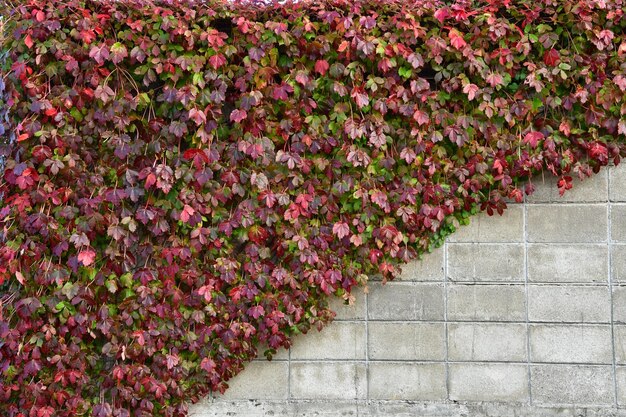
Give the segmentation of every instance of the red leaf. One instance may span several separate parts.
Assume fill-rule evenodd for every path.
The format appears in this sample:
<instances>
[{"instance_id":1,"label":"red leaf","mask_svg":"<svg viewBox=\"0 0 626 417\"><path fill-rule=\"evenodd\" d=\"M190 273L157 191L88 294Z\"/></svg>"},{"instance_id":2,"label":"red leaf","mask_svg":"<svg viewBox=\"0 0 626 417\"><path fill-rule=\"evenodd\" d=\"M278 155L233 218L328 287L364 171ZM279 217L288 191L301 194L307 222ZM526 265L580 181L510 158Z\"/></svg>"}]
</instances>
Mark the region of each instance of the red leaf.
<instances>
[{"instance_id":1,"label":"red leaf","mask_svg":"<svg viewBox=\"0 0 626 417\"><path fill-rule=\"evenodd\" d=\"M34 43L29 33L25 38L24 41L25 45L30 49L33 47Z\"/></svg>"},{"instance_id":2,"label":"red leaf","mask_svg":"<svg viewBox=\"0 0 626 417\"><path fill-rule=\"evenodd\" d=\"M466 46L467 44L462 35L459 31L455 29L451 29L449 33L450 40L452 45L453 46L457 49L460 49Z\"/></svg>"},{"instance_id":3,"label":"red leaf","mask_svg":"<svg viewBox=\"0 0 626 417\"><path fill-rule=\"evenodd\" d=\"M545 52L544 57L543 59L545 64L552 67L556 66L559 63L560 59L560 55L558 51L553 48Z\"/></svg>"},{"instance_id":4,"label":"red leaf","mask_svg":"<svg viewBox=\"0 0 626 417\"><path fill-rule=\"evenodd\" d=\"M321 75L325 75L329 68L329 65L327 61L325 60L317 60L315 64L315 71L321 74Z\"/></svg>"},{"instance_id":5,"label":"red leaf","mask_svg":"<svg viewBox=\"0 0 626 417\"><path fill-rule=\"evenodd\" d=\"M79 262L81 262L84 266L88 266L92 264L94 262L96 254L92 249L88 249L84 250L79 253L77 258Z\"/></svg>"},{"instance_id":6,"label":"red leaf","mask_svg":"<svg viewBox=\"0 0 626 417\"><path fill-rule=\"evenodd\" d=\"M217 69L224 65L227 61L225 57L221 54L217 54L212 56L209 58L209 64L215 69Z\"/></svg>"},{"instance_id":7,"label":"red leaf","mask_svg":"<svg viewBox=\"0 0 626 417\"><path fill-rule=\"evenodd\" d=\"M524 137L523 142L529 145L533 148L537 147L539 141L543 139L545 137L543 133L538 131L534 131L527 133Z\"/></svg>"},{"instance_id":8,"label":"red leaf","mask_svg":"<svg viewBox=\"0 0 626 417\"><path fill-rule=\"evenodd\" d=\"M180 218L183 222L187 223L191 217L195 214L195 210L190 206L186 204L185 204L180 214Z\"/></svg>"},{"instance_id":9,"label":"red leaf","mask_svg":"<svg viewBox=\"0 0 626 417\"><path fill-rule=\"evenodd\" d=\"M448 8L443 8L436 10L434 14L434 17L442 23L449 17L449 12Z\"/></svg>"},{"instance_id":10,"label":"red leaf","mask_svg":"<svg viewBox=\"0 0 626 417\"><path fill-rule=\"evenodd\" d=\"M269 236L268 231L262 227L258 225L252 225L248 230L248 238L253 242L257 244L261 244L265 242Z\"/></svg>"}]
</instances>

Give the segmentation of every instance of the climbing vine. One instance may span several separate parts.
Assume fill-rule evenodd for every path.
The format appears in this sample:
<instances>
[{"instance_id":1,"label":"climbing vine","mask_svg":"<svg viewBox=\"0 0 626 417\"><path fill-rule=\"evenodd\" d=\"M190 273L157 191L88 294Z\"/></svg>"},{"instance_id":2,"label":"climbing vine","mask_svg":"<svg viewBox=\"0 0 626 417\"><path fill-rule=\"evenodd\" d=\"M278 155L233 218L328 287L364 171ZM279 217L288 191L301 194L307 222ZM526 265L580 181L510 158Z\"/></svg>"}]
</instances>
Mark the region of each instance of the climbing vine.
<instances>
[{"instance_id":1,"label":"climbing vine","mask_svg":"<svg viewBox=\"0 0 626 417\"><path fill-rule=\"evenodd\" d=\"M0 180L0 411L3 416L185 416L187 405L214 391L225 391L228 380L261 352L268 356L290 345L293 336L330 322L329 295L352 301L351 292L374 275L393 278L403 264L428 252L477 212L503 213L507 201L521 201L533 191L532 174L545 171L557 176L560 192L626 154L626 5L620 0L498 0L443 2L436 0L329 0L276 4L169 0L26 0L13 3L0 0L4 38L0 50L0 142L2 170Z\"/></svg>"}]
</instances>

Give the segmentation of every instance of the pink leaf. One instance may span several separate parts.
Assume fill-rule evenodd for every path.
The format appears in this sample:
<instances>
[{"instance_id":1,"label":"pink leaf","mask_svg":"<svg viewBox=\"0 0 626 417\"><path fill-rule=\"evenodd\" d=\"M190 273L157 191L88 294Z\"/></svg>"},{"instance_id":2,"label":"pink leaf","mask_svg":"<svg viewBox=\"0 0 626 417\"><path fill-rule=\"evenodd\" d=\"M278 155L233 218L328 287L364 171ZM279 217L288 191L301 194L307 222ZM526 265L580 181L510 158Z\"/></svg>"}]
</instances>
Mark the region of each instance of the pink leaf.
<instances>
[{"instance_id":1,"label":"pink leaf","mask_svg":"<svg viewBox=\"0 0 626 417\"><path fill-rule=\"evenodd\" d=\"M329 65L327 61L325 60L317 60L315 64L315 71L321 74L321 75L325 75L329 68Z\"/></svg>"},{"instance_id":2,"label":"pink leaf","mask_svg":"<svg viewBox=\"0 0 626 417\"><path fill-rule=\"evenodd\" d=\"M536 148L539 141L543 139L544 138L544 134L538 131L533 131L526 134L523 140L524 144L529 144L532 148Z\"/></svg>"},{"instance_id":3,"label":"pink leaf","mask_svg":"<svg viewBox=\"0 0 626 417\"><path fill-rule=\"evenodd\" d=\"M81 262L84 266L88 266L92 264L94 262L96 254L92 249L88 249L84 250L79 253L77 258L79 262Z\"/></svg>"},{"instance_id":4,"label":"pink leaf","mask_svg":"<svg viewBox=\"0 0 626 417\"><path fill-rule=\"evenodd\" d=\"M453 46L457 49L460 49L466 46L467 44L462 35L459 31L455 29L451 29L449 33L450 40L452 45Z\"/></svg>"},{"instance_id":5,"label":"pink leaf","mask_svg":"<svg viewBox=\"0 0 626 417\"><path fill-rule=\"evenodd\" d=\"M231 112L230 116L230 120L234 122L239 123L247 118L247 113L245 110L237 109Z\"/></svg>"},{"instance_id":6,"label":"pink leaf","mask_svg":"<svg viewBox=\"0 0 626 417\"><path fill-rule=\"evenodd\" d=\"M333 234L335 234L339 239L343 239L344 237L348 236L350 232L348 223L343 222L338 222L333 225Z\"/></svg>"}]
</instances>

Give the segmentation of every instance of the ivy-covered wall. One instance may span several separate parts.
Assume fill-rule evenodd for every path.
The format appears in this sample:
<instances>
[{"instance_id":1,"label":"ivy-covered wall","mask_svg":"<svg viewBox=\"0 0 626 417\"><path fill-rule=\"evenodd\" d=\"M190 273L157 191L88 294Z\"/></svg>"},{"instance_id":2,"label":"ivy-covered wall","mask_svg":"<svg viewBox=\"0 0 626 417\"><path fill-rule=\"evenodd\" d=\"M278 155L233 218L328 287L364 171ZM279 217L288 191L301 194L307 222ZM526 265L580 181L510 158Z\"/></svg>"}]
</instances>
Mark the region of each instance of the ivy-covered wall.
<instances>
[{"instance_id":1,"label":"ivy-covered wall","mask_svg":"<svg viewBox=\"0 0 626 417\"><path fill-rule=\"evenodd\" d=\"M420 262L411 263L399 278L385 286L372 282L366 295L359 290L355 306L332 305L339 312L336 321L320 332L296 338L290 351L277 355L273 361L257 360L233 380L227 394L208 399L191 408L192 417L222 416L231 413L248 416L385 416L530 416L579 415L620 416L626 413L626 289L626 167L620 165L581 183L561 199L555 190L554 181L537 179L536 194L524 204L512 204L502 217L479 216L448 239L444 245Z\"/></svg>"}]
</instances>

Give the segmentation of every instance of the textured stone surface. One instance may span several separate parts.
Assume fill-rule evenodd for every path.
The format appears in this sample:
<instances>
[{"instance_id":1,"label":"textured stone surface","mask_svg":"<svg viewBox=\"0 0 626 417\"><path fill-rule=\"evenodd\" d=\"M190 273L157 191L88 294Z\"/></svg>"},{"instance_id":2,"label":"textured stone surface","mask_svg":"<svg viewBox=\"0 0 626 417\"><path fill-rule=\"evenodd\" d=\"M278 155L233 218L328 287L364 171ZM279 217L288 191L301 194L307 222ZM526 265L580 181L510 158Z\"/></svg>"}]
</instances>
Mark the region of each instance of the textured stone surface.
<instances>
[{"instance_id":1,"label":"textured stone surface","mask_svg":"<svg viewBox=\"0 0 626 417\"><path fill-rule=\"evenodd\" d=\"M451 323L448 327L448 358L452 361L509 361L514 362L527 360L527 341L525 324L493 323Z\"/></svg>"},{"instance_id":2,"label":"textured stone surface","mask_svg":"<svg viewBox=\"0 0 626 417\"><path fill-rule=\"evenodd\" d=\"M449 244L448 249L448 279L455 282L472 281L524 281L524 263L525 257L524 246L520 244ZM481 258L481 262L474 261Z\"/></svg>"},{"instance_id":3,"label":"textured stone surface","mask_svg":"<svg viewBox=\"0 0 626 417\"><path fill-rule=\"evenodd\" d=\"M608 250L606 244L597 245L530 244L528 248L528 281L542 283L608 283Z\"/></svg>"},{"instance_id":4,"label":"textured stone surface","mask_svg":"<svg viewBox=\"0 0 626 417\"><path fill-rule=\"evenodd\" d=\"M294 340L294 345L291 351L291 360L314 359L341 359L364 360L366 355L365 338L365 323L361 322L336 322L329 325L322 333L313 328L307 335L302 335Z\"/></svg>"},{"instance_id":5,"label":"textured stone surface","mask_svg":"<svg viewBox=\"0 0 626 417\"><path fill-rule=\"evenodd\" d=\"M611 336L611 327L600 325L530 325L530 346L531 362L578 363L611 364L613 359Z\"/></svg>"},{"instance_id":6,"label":"textured stone surface","mask_svg":"<svg viewBox=\"0 0 626 417\"><path fill-rule=\"evenodd\" d=\"M471 218L470 225L461 227L452 235L448 239L449 242L499 242L523 242L524 238L524 206L517 204L513 204L508 207L506 214L502 216L497 215L489 216L483 213Z\"/></svg>"},{"instance_id":7,"label":"textured stone surface","mask_svg":"<svg viewBox=\"0 0 626 417\"><path fill-rule=\"evenodd\" d=\"M451 364L449 369L450 391L450 400L489 401L525 402L529 399L527 376L527 366L514 364Z\"/></svg>"},{"instance_id":8,"label":"textured stone surface","mask_svg":"<svg viewBox=\"0 0 626 417\"><path fill-rule=\"evenodd\" d=\"M526 314L524 285L458 285L454 284L448 286L447 306L448 312L448 319L464 321L519 321L524 320Z\"/></svg>"},{"instance_id":9,"label":"textured stone surface","mask_svg":"<svg viewBox=\"0 0 626 417\"><path fill-rule=\"evenodd\" d=\"M530 321L544 322L611 323L611 300L608 286L580 286L530 285L528 289L528 297L529 301L528 316Z\"/></svg>"},{"instance_id":10,"label":"textured stone surface","mask_svg":"<svg viewBox=\"0 0 626 417\"><path fill-rule=\"evenodd\" d=\"M612 370L611 366L585 366L563 365L532 365L531 370L531 384L534 403L541 405L563 405L567 406L576 405L586 406L593 405L612 405L614 401Z\"/></svg>"},{"instance_id":11,"label":"textured stone surface","mask_svg":"<svg viewBox=\"0 0 626 417\"><path fill-rule=\"evenodd\" d=\"M391 285L372 284L370 291L376 294L376 297L371 297L368 301L368 309L369 319L376 320L443 320L445 307L443 302L444 298L444 287L442 284L408 283L395 283Z\"/></svg>"},{"instance_id":12,"label":"textured stone surface","mask_svg":"<svg viewBox=\"0 0 626 417\"><path fill-rule=\"evenodd\" d=\"M626 204L614 204L611 208L611 240L615 242L626 243Z\"/></svg>"},{"instance_id":13,"label":"textured stone surface","mask_svg":"<svg viewBox=\"0 0 626 417\"><path fill-rule=\"evenodd\" d=\"M292 397L303 399L362 399L366 397L366 369L364 363L326 362L314 362L310 363L292 362L291 364L289 385ZM275 383L269 378L265 383L270 384Z\"/></svg>"},{"instance_id":14,"label":"textured stone surface","mask_svg":"<svg viewBox=\"0 0 626 417\"><path fill-rule=\"evenodd\" d=\"M537 204L528 206L527 231L529 242L549 242L553 243L570 242L603 242L607 240L607 204Z\"/></svg>"},{"instance_id":15,"label":"textured stone surface","mask_svg":"<svg viewBox=\"0 0 626 417\"><path fill-rule=\"evenodd\" d=\"M228 399L244 399L248 398L263 399L288 399L288 385L289 363L284 361L275 361L269 362L255 361L247 365L246 373L239 374L233 380L229 381L229 388L223 396L218 396L218 398ZM270 384L266 383L269 380L274 382Z\"/></svg>"},{"instance_id":16,"label":"textured stone surface","mask_svg":"<svg viewBox=\"0 0 626 417\"><path fill-rule=\"evenodd\" d=\"M370 322L368 331L368 350L370 359L379 360L445 360L445 323L393 322ZM399 339L403 343L398 343Z\"/></svg>"},{"instance_id":17,"label":"textured stone surface","mask_svg":"<svg viewBox=\"0 0 626 417\"><path fill-rule=\"evenodd\" d=\"M396 400L442 400L446 398L446 381L445 366L441 364L400 362L370 362L369 367L369 396L373 399Z\"/></svg>"},{"instance_id":18,"label":"textured stone surface","mask_svg":"<svg viewBox=\"0 0 626 417\"><path fill-rule=\"evenodd\" d=\"M401 278L384 286L373 276L367 294L357 289L353 306L347 306L339 299L330 301L338 320L323 331L296 338L290 352L282 351L277 354L278 362L256 361L234 379L226 396L217 396L191 408L195 417L224 416L424 416L428 417L505 416L626 417L626 164L574 186L580 189L561 198L555 190L543 189L554 181L534 179L539 191L527 204L512 204L503 217L481 215L450 237L446 243L422 260L405 266Z\"/></svg>"}]
</instances>

